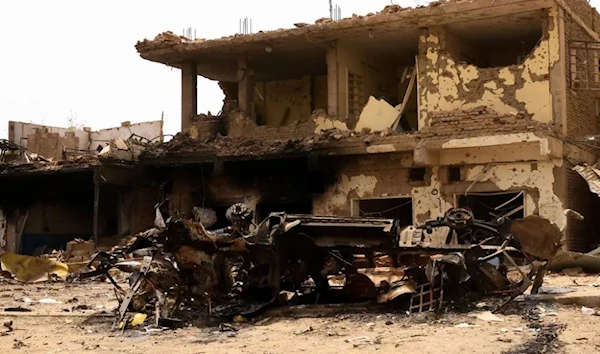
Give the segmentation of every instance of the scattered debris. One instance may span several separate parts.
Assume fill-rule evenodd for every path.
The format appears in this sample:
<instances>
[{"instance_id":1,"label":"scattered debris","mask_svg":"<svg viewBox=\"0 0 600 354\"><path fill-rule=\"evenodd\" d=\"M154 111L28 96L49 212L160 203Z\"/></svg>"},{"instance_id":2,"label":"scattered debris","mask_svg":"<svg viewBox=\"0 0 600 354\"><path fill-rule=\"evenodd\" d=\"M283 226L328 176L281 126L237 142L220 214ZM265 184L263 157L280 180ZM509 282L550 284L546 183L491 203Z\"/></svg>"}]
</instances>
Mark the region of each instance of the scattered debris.
<instances>
[{"instance_id":1,"label":"scattered debris","mask_svg":"<svg viewBox=\"0 0 600 354\"><path fill-rule=\"evenodd\" d=\"M489 311L487 311L476 315L476 318L483 321L490 322L501 322L505 321L501 318L493 314Z\"/></svg>"},{"instance_id":2,"label":"scattered debris","mask_svg":"<svg viewBox=\"0 0 600 354\"><path fill-rule=\"evenodd\" d=\"M57 299L49 298L43 298L38 301L41 304L57 304L62 303L62 302L55 300Z\"/></svg>"},{"instance_id":3,"label":"scattered debris","mask_svg":"<svg viewBox=\"0 0 600 354\"><path fill-rule=\"evenodd\" d=\"M236 323L243 323L247 322L247 319L243 316L239 315L235 315L237 316L234 316L233 321Z\"/></svg>"},{"instance_id":4,"label":"scattered debris","mask_svg":"<svg viewBox=\"0 0 600 354\"><path fill-rule=\"evenodd\" d=\"M508 351L503 352L503 354L527 354L550 353L557 353L562 345L558 337L558 333L563 330L563 326L559 324L551 324L549 325L539 326L535 337L531 340L524 343Z\"/></svg>"},{"instance_id":5,"label":"scattered debris","mask_svg":"<svg viewBox=\"0 0 600 354\"><path fill-rule=\"evenodd\" d=\"M582 305L581 312L582 314L588 316L596 315L597 313L595 309L590 308L583 306Z\"/></svg>"},{"instance_id":6,"label":"scattered debris","mask_svg":"<svg viewBox=\"0 0 600 354\"><path fill-rule=\"evenodd\" d=\"M600 257L571 251L564 251L560 250L550 263L549 270L556 272L564 271L567 269L573 269L574 271L568 275L574 275L578 274L582 271L593 274L596 273L600 273Z\"/></svg>"},{"instance_id":7,"label":"scattered debris","mask_svg":"<svg viewBox=\"0 0 600 354\"><path fill-rule=\"evenodd\" d=\"M7 321L3 323L3 326L7 329L6 332L10 332L13 331L13 321Z\"/></svg>"},{"instance_id":8,"label":"scattered debris","mask_svg":"<svg viewBox=\"0 0 600 354\"><path fill-rule=\"evenodd\" d=\"M366 336L361 336L363 337L359 337L348 339L344 341L353 345L353 347L358 347L364 345L368 345L381 344L382 338L381 336L378 336L372 339L370 337Z\"/></svg>"},{"instance_id":9,"label":"scattered debris","mask_svg":"<svg viewBox=\"0 0 600 354\"><path fill-rule=\"evenodd\" d=\"M313 327L309 327L309 328L301 330L295 331L294 334L297 335L306 334L304 333L312 332L314 330Z\"/></svg>"},{"instance_id":10,"label":"scattered debris","mask_svg":"<svg viewBox=\"0 0 600 354\"><path fill-rule=\"evenodd\" d=\"M66 278L69 272L69 268L66 264L59 262L43 258L11 253L5 253L0 256L0 263L3 270L8 270L16 280L24 282L37 282L50 280L52 275L62 278Z\"/></svg>"},{"instance_id":11,"label":"scattered debris","mask_svg":"<svg viewBox=\"0 0 600 354\"><path fill-rule=\"evenodd\" d=\"M221 323L219 326L219 330L222 332L236 332L239 330L232 325L227 323Z\"/></svg>"},{"instance_id":12,"label":"scattered debris","mask_svg":"<svg viewBox=\"0 0 600 354\"><path fill-rule=\"evenodd\" d=\"M134 327L142 325L145 321L147 317L147 314L139 313L135 313L137 314L134 314L132 319L130 323L131 326Z\"/></svg>"},{"instance_id":13,"label":"scattered debris","mask_svg":"<svg viewBox=\"0 0 600 354\"><path fill-rule=\"evenodd\" d=\"M32 312L32 310L30 309L19 306L17 307L13 307L5 308L4 311L7 312Z\"/></svg>"},{"instance_id":14,"label":"scattered debris","mask_svg":"<svg viewBox=\"0 0 600 354\"><path fill-rule=\"evenodd\" d=\"M570 288L560 287L540 287L538 294L563 294L568 293L575 292L575 290Z\"/></svg>"},{"instance_id":15,"label":"scattered debris","mask_svg":"<svg viewBox=\"0 0 600 354\"><path fill-rule=\"evenodd\" d=\"M256 322L255 325L258 326L262 326L267 324L271 319L270 317L267 317L263 319Z\"/></svg>"},{"instance_id":16,"label":"scattered debris","mask_svg":"<svg viewBox=\"0 0 600 354\"><path fill-rule=\"evenodd\" d=\"M460 323L454 326L456 328L464 328L477 327L475 326L465 322L461 323Z\"/></svg>"},{"instance_id":17,"label":"scattered debris","mask_svg":"<svg viewBox=\"0 0 600 354\"><path fill-rule=\"evenodd\" d=\"M29 346L22 341L22 340L15 338L13 342L13 344L12 348L15 349L20 349L24 347L28 347Z\"/></svg>"}]
</instances>

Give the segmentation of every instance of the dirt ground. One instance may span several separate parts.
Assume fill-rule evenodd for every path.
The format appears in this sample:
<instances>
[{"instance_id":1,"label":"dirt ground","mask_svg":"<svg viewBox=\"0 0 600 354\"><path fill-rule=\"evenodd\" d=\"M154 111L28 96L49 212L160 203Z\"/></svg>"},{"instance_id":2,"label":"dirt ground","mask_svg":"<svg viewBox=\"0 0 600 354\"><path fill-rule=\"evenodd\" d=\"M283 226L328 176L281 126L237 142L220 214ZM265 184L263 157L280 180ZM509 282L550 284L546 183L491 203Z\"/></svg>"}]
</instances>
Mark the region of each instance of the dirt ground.
<instances>
[{"instance_id":1,"label":"dirt ground","mask_svg":"<svg viewBox=\"0 0 600 354\"><path fill-rule=\"evenodd\" d=\"M284 317L273 311L245 323L231 323L237 331L222 331L217 327L205 327L189 326L183 329L161 331L157 330L129 329L123 333L111 331L112 311L117 305L110 283L93 283L79 284L54 283L32 284L0 284L0 319L2 323L12 321L12 331L5 327L0 327L0 346L2 353L22 352L31 353L79 353L84 351L126 353L296 353L317 352L322 353L357 352L458 353L588 353L600 351L600 338L597 334L600 316L582 314L581 307L574 305L567 306L550 303L537 304L526 301L517 302L498 316L498 322L483 320L476 317L491 307L495 300L491 299L473 306L470 311L419 314L368 312L343 311L334 315L322 315L326 307L312 307ZM591 288L598 276L551 276L547 277L545 285L566 286L574 290ZM31 312L8 312L6 308L21 307Z\"/></svg>"}]
</instances>

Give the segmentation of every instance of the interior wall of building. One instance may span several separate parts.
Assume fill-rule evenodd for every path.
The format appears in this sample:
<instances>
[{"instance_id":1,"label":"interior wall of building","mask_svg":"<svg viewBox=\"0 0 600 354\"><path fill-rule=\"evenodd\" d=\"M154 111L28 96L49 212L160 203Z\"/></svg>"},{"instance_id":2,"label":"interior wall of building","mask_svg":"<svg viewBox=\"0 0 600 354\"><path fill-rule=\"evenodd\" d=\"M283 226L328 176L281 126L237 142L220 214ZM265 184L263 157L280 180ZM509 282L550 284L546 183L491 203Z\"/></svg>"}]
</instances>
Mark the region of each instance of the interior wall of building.
<instances>
[{"instance_id":1,"label":"interior wall of building","mask_svg":"<svg viewBox=\"0 0 600 354\"><path fill-rule=\"evenodd\" d=\"M401 64L391 66L374 59L355 45L348 41L339 40L337 44L338 88L338 116L342 118L348 119L348 126L353 127L356 123L358 117L349 117L348 100L348 73L360 75L364 84L362 101L366 104L370 95L378 98L386 98L389 104L396 105L402 100L398 98L397 83L398 85L398 68Z\"/></svg>"},{"instance_id":2,"label":"interior wall of building","mask_svg":"<svg viewBox=\"0 0 600 354\"><path fill-rule=\"evenodd\" d=\"M297 79L255 82L254 107L254 111L259 125L278 126L286 125L295 122L308 120L313 110L318 109L327 109L327 75L306 75Z\"/></svg>"},{"instance_id":3,"label":"interior wall of building","mask_svg":"<svg viewBox=\"0 0 600 354\"><path fill-rule=\"evenodd\" d=\"M133 134L150 139L162 137L163 133L163 122L160 120L131 124L123 124L122 126L94 131L87 129L72 129L20 122L9 121L9 140L14 143L24 147L47 158L52 158L56 161L62 161L62 147L84 151L97 151L98 146L103 147L109 142L114 139L127 139Z\"/></svg>"},{"instance_id":4,"label":"interior wall of building","mask_svg":"<svg viewBox=\"0 0 600 354\"><path fill-rule=\"evenodd\" d=\"M1 200L5 210L9 210L11 215L20 215L12 219L12 223L22 223L22 233L20 239L17 235L20 231L16 224L13 228L15 246L10 247L15 251L30 254L36 249L43 246L60 249L69 241L76 238L91 238L93 231L93 216L94 194L92 173L77 173L20 177L18 181L8 182L11 187L11 192L3 191Z\"/></svg>"}]
</instances>

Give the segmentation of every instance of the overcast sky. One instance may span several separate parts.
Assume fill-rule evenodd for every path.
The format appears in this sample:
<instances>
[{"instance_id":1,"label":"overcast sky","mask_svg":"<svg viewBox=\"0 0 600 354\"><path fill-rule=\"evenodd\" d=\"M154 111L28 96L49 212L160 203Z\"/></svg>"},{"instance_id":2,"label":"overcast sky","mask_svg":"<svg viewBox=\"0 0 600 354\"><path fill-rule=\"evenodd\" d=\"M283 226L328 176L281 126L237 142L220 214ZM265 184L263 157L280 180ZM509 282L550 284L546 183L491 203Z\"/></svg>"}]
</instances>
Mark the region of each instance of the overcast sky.
<instances>
[{"instance_id":1,"label":"overcast sky","mask_svg":"<svg viewBox=\"0 0 600 354\"><path fill-rule=\"evenodd\" d=\"M279 0L222 0L212 1L190 0L114 0L94 1L72 0L30 0L0 1L0 138L6 138L8 121L12 120L67 127L69 115L76 115L78 122L96 129L118 126L123 121L137 122L160 119L161 112L165 112L165 133L173 134L180 130L180 71L141 59L134 48L136 42L168 30L182 35L183 28L192 27L199 38L214 38L237 33L239 18L250 17L253 22L253 31L292 27L297 22L311 23L316 19L329 16L328 0L283 1ZM221 108L223 96L216 83L202 78L198 84L198 111L216 114ZM334 0L342 9L342 17L378 11L389 4L391 0ZM429 2L425 0L396 0L392 2L406 7Z\"/></svg>"}]
</instances>

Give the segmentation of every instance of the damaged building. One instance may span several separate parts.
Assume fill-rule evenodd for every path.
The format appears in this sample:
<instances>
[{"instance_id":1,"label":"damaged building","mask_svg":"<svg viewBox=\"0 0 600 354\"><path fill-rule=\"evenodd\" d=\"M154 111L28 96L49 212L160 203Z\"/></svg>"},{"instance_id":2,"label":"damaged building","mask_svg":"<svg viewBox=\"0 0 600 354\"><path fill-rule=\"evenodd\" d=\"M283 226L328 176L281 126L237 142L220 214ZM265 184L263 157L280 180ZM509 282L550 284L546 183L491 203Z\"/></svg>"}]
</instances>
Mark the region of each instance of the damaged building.
<instances>
[{"instance_id":1,"label":"damaged building","mask_svg":"<svg viewBox=\"0 0 600 354\"><path fill-rule=\"evenodd\" d=\"M215 227L226 226L224 211L233 203L243 202L255 211L256 222L277 211L322 216L373 216L396 219L408 227L442 215L451 207L469 207L478 219L489 219L491 214L517 218L537 214L563 228L566 224L565 209L572 208L587 217L568 224L566 245L570 250L587 251L597 246L600 232L594 224L594 212L600 204L573 166L596 161L595 147L581 143L581 136L599 133L600 37L597 31L600 15L583 0L459 0L437 2L414 9L391 5L381 12L339 20L322 19L313 24L297 23L294 28L207 40L193 40L167 32L136 44L142 58L181 69L182 132L171 141L143 153L140 160L164 180L171 213L191 218L193 207L208 207L218 212ZM197 91L198 75L218 82L225 95L223 110L217 116L198 114L197 105L203 94ZM440 241L433 233L430 241Z\"/></svg>"},{"instance_id":2,"label":"damaged building","mask_svg":"<svg viewBox=\"0 0 600 354\"><path fill-rule=\"evenodd\" d=\"M117 243L121 237L147 229L153 222L152 214L154 205L159 198L155 187L136 165L140 152L149 144L163 142L162 120L133 124L125 122L119 127L94 131L88 128L70 129L9 121L9 138L0 142L0 249L4 252L28 254L40 254L65 248L68 242L77 239L95 241L96 246L111 246ZM87 250L79 250L80 261L84 261L96 250L93 242Z\"/></svg>"}]
</instances>

